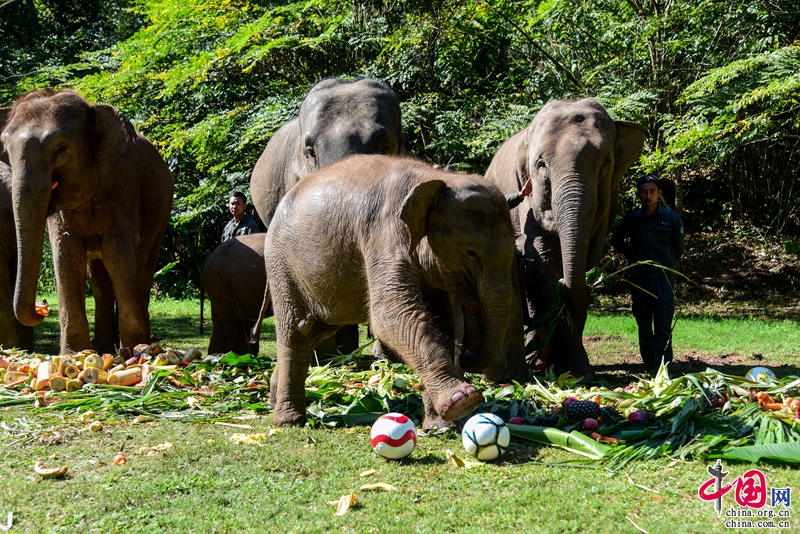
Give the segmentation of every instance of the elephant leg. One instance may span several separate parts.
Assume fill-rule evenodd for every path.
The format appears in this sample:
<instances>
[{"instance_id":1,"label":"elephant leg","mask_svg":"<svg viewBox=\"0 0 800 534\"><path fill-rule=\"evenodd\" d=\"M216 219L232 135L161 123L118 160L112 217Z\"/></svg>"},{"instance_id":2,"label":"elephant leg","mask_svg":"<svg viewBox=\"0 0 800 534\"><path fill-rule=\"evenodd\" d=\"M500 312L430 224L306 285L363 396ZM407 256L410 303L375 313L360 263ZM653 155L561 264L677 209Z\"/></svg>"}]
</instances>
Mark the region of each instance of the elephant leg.
<instances>
[{"instance_id":1,"label":"elephant leg","mask_svg":"<svg viewBox=\"0 0 800 534\"><path fill-rule=\"evenodd\" d=\"M478 390L464 379L464 373L456 366L453 356L454 345L452 321L449 310L450 302L445 293L428 300L427 305L433 305L433 309L421 309L397 308L396 301L384 302L385 295L372 292L371 323L380 342L390 349L419 374L423 387L430 397L434 411L446 421L454 421L471 413L483 398Z\"/></svg>"},{"instance_id":2,"label":"elephant leg","mask_svg":"<svg viewBox=\"0 0 800 534\"><path fill-rule=\"evenodd\" d=\"M147 309L148 300L144 300L144 293L141 287L140 275L137 271L136 253L132 245L127 246L121 245L118 241L117 246L108 251L104 250L104 263L110 275L116 297L121 342L123 346L133 347L139 343L150 343L149 315Z\"/></svg>"},{"instance_id":3,"label":"elephant leg","mask_svg":"<svg viewBox=\"0 0 800 534\"><path fill-rule=\"evenodd\" d=\"M13 307L14 278L11 274L16 267L9 262L6 256L0 262L0 346L7 349L14 347L28 351L33 351L33 341L32 328L22 325L16 318Z\"/></svg>"},{"instance_id":4,"label":"elephant leg","mask_svg":"<svg viewBox=\"0 0 800 534\"><path fill-rule=\"evenodd\" d=\"M50 236L56 279L59 307L60 335L60 353L65 354L73 353L92 348L85 305L86 295L86 249L81 241L72 237L60 222L59 216L51 216L48 220L48 232Z\"/></svg>"},{"instance_id":5,"label":"elephant leg","mask_svg":"<svg viewBox=\"0 0 800 534\"><path fill-rule=\"evenodd\" d=\"M292 348L279 343L276 368L271 378L271 386L270 397L274 415L274 423L279 426L288 425L303 426L306 421L305 381L312 358L312 349Z\"/></svg>"},{"instance_id":6,"label":"elephant leg","mask_svg":"<svg viewBox=\"0 0 800 534\"><path fill-rule=\"evenodd\" d=\"M279 330L278 337L278 350L277 363L270 381L270 400L273 410L275 424L279 426L288 425L302 426L306 421L306 409L305 382L312 359L313 348L321 338L332 336L334 330L331 326L320 323L311 326L309 333L305 335L295 332L284 335Z\"/></svg>"},{"instance_id":7,"label":"elephant leg","mask_svg":"<svg viewBox=\"0 0 800 534\"><path fill-rule=\"evenodd\" d=\"M212 331L208 348L208 354L215 354L228 353L230 345L227 334L227 330L224 324L224 320L212 305L211 311L212 325Z\"/></svg>"},{"instance_id":8,"label":"elephant leg","mask_svg":"<svg viewBox=\"0 0 800 534\"><path fill-rule=\"evenodd\" d=\"M251 348L250 343L248 325L247 321L243 321L234 317L224 323L225 328L230 350L239 355L250 353Z\"/></svg>"},{"instance_id":9,"label":"elephant leg","mask_svg":"<svg viewBox=\"0 0 800 534\"><path fill-rule=\"evenodd\" d=\"M99 259L88 262L88 276L95 302L95 317L93 347L98 353L113 353L117 342L117 336L114 311L114 297L113 286L107 270Z\"/></svg>"},{"instance_id":10,"label":"elephant leg","mask_svg":"<svg viewBox=\"0 0 800 534\"><path fill-rule=\"evenodd\" d=\"M546 364L552 364L557 373L570 372L576 375L591 378L594 374L582 342L582 334L586 316L585 309L582 315L574 310L569 310L569 319L565 318L558 320L555 326L549 347L543 347L537 356L542 364L546 353ZM527 293L534 311L533 320L538 319L550 311L557 301L557 290L558 276L552 268L538 254L535 249L529 249L529 253L533 256L526 259L525 272L527 288L537 288Z\"/></svg>"}]
</instances>

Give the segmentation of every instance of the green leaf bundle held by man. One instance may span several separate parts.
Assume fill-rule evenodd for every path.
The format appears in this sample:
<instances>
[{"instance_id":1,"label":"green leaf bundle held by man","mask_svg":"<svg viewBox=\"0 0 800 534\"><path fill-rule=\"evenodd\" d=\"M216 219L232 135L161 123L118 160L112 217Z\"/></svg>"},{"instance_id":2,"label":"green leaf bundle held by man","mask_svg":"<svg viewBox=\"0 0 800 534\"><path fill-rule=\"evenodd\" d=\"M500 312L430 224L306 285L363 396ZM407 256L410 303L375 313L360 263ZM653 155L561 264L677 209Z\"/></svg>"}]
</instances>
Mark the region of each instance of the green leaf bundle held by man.
<instances>
[{"instance_id":1,"label":"green leaf bundle held by man","mask_svg":"<svg viewBox=\"0 0 800 534\"><path fill-rule=\"evenodd\" d=\"M640 352L646 369L654 375L662 361L666 364L671 362L673 354L671 334L675 303L675 279L672 273L678 260L684 251L684 226L678 214L658 204L662 193L657 175L648 174L639 178L637 182L638 191L637 195L642 205L624 217L611 238L611 244L627 258L630 264L649 261L652 265L636 265L631 268L629 280L631 287L633 313L638 327ZM662 269L652 263L665 266L669 270Z\"/></svg>"}]
</instances>

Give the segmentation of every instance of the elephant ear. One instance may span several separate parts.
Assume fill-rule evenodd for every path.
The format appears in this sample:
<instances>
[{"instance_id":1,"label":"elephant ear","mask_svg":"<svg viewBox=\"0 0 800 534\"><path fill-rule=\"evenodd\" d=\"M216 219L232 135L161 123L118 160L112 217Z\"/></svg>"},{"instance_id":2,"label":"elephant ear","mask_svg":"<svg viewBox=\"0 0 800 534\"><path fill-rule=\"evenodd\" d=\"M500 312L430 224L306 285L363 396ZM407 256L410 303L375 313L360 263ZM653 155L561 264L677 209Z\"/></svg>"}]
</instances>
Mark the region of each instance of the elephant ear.
<instances>
[{"instance_id":1,"label":"elephant ear","mask_svg":"<svg viewBox=\"0 0 800 534\"><path fill-rule=\"evenodd\" d=\"M524 131L517 144L514 156L514 167L516 171L517 187L514 191L519 191L530 176L530 166L528 161L529 155L529 141L531 134L529 126Z\"/></svg>"},{"instance_id":2,"label":"elephant ear","mask_svg":"<svg viewBox=\"0 0 800 534\"><path fill-rule=\"evenodd\" d=\"M617 187L622 177L627 171L638 159L643 149L645 138L645 131L641 124L635 122L616 120L615 123L617 130L617 138L615 144L615 165L612 180L612 187Z\"/></svg>"},{"instance_id":3,"label":"elephant ear","mask_svg":"<svg viewBox=\"0 0 800 534\"><path fill-rule=\"evenodd\" d=\"M120 111L110 106L101 104L93 106L95 117L94 139L95 143L95 155L98 166L111 166L121 155L125 153L136 140L137 134L131 123Z\"/></svg>"},{"instance_id":4,"label":"elephant ear","mask_svg":"<svg viewBox=\"0 0 800 534\"><path fill-rule=\"evenodd\" d=\"M445 187L445 181L436 179L423 182L415 186L408 194L402 203L399 217L405 223L409 230L411 239L410 238L409 252L413 252L416 248L421 240L427 233L427 221L429 212L433 208L437 194Z\"/></svg>"}]
</instances>

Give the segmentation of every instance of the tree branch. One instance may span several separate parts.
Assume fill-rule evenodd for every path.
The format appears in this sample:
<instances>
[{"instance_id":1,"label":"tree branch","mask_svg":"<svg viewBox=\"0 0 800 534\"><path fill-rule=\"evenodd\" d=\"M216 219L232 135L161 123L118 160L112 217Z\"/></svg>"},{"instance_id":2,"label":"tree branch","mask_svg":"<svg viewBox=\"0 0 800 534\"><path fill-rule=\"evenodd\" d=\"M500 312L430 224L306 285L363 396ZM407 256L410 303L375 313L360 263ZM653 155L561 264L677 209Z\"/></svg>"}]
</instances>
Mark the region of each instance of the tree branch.
<instances>
[{"instance_id":1,"label":"tree branch","mask_svg":"<svg viewBox=\"0 0 800 534\"><path fill-rule=\"evenodd\" d=\"M559 71L565 75L576 88L582 88L582 83L579 79L575 77L573 73L563 65L555 58L543 49L532 37L513 21L510 19L487 0L486 0L486 4L519 32L537 51L548 59L557 69Z\"/></svg>"},{"instance_id":2,"label":"tree branch","mask_svg":"<svg viewBox=\"0 0 800 534\"><path fill-rule=\"evenodd\" d=\"M0 5L0 9L1 9L6 6L15 2L19 0L9 0Z\"/></svg>"}]
</instances>

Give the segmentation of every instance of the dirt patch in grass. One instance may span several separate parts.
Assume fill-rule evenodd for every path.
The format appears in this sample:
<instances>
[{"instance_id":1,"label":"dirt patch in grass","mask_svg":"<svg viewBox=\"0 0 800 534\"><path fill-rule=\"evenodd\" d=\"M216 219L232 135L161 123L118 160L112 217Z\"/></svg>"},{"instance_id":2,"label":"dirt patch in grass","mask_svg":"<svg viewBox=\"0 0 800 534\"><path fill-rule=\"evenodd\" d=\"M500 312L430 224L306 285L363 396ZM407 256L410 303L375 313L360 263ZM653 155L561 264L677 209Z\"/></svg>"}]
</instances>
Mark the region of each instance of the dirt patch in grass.
<instances>
[{"instance_id":1,"label":"dirt patch in grass","mask_svg":"<svg viewBox=\"0 0 800 534\"><path fill-rule=\"evenodd\" d=\"M763 366L772 370L779 378L792 375L800 376L800 368L777 360L765 358L761 355L756 353L748 355L734 353L728 354L710 354L691 351L680 354L674 354L670 369L673 377L691 373L702 372L710 368L726 374L738 376L745 376L749 370L755 366ZM597 379L614 383L619 382L626 382L637 376L643 376L645 371L640 355L636 353L617 354L614 364L602 364L594 366ZM616 336L604 336L600 339L593 340L602 336L593 336L584 338L584 343L600 342Z\"/></svg>"},{"instance_id":2,"label":"dirt patch in grass","mask_svg":"<svg viewBox=\"0 0 800 534\"><path fill-rule=\"evenodd\" d=\"M695 232L687 224L686 250L677 268L692 282L679 282L677 290L678 312L684 315L731 317L800 318L800 255L786 253L785 248L786 237L764 236L735 224L728 228L713 231ZM630 307L627 284L619 281L599 287L595 304L599 309ZM611 273L627 265L626 260L612 249L609 256L614 260L606 272Z\"/></svg>"}]
</instances>

